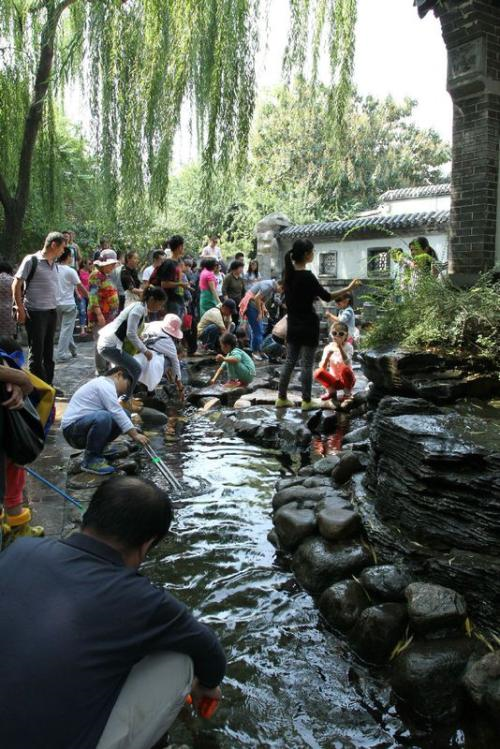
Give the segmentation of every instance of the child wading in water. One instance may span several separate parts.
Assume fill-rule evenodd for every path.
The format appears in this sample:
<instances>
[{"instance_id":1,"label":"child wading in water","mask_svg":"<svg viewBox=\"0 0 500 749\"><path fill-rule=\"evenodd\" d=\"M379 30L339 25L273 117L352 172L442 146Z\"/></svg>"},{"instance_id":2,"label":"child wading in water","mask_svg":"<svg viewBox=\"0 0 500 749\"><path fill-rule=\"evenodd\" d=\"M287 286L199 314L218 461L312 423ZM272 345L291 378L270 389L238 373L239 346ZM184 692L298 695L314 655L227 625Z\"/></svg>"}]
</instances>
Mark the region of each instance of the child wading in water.
<instances>
[{"instance_id":1,"label":"child wading in water","mask_svg":"<svg viewBox=\"0 0 500 749\"><path fill-rule=\"evenodd\" d=\"M352 369L352 363L353 347L347 340L349 333L348 326L341 322L335 322L330 331L332 342L325 347L320 365L314 374L314 379L322 384L328 392L322 398L322 400L337 400L337 390L343 390L344 399L350 398L355 381L355 376Z\"/></svg>"},{"instance_id":2,"label":"child wading in water","mask_svg":"<svg viewBox=\"0 0 500 749\"><path fill-rule=\"evenodd\" d=\"M244 351L237 347L237 337L229 332L220 337L220 346L223 353L217 355L216 361L222 363L210 382L214 384L222 373L224 369L227 369L229 379L225 386L246 386L254 379L256 371L254 362L250 356Z\"/></svg>"}]
</instances>

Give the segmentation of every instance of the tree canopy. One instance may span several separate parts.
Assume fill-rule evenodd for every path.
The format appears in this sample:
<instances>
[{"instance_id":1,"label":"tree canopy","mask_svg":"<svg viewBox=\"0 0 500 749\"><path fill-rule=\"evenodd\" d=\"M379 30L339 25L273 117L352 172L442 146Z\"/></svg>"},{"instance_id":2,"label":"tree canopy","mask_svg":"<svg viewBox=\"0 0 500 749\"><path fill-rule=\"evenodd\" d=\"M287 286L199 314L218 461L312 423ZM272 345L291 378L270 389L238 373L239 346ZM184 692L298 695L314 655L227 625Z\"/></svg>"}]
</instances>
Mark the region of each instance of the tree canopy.
<instances>
[{"instance_id":1,"label":"tree canopy","mask_svg":"<svg viewBox=\"0 0 500 749\"><path fill-rule=\"evenodd\" d=\"M161 205L165 202L174 137L185 102L192 104L206 178L215 163L223 170L229 165L244 165L255 100L255 61L266 0L86 0L0 0L0 201L4 210L4 247L11 251L16 249L28 202L33 159L41 127L46 127L49 147L55 142L53 110L58 96L71 81L80 81L88 98L93 136L108 215L115 219L119 205L126 214L146 203ZM347 104L352 72L356 0L290 0L291 27L284 65L289 74L308 67L314 78L321 43L327 41L332 81L336 82L329 105L333 130L340 123ZM45 168L45 180L52 181L48 158L39 163Z\"/></svg>"}]
</instances>

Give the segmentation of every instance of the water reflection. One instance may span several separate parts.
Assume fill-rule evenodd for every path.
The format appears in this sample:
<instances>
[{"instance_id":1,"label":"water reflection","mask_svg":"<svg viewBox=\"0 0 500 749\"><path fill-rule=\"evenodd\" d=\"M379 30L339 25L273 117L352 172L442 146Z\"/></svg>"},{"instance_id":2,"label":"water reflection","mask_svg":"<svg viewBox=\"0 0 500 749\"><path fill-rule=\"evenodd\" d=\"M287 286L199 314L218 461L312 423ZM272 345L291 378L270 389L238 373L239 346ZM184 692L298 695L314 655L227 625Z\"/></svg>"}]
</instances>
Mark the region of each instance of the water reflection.
<instances>
[{"instance_id":1,"label":"water reflection","mask_svg":"<svg viewBox=\"0 0 500 749\"><path fill-rule=\"evenodd\" d=\"M488 747L479 742L468 744L462 734L434 733L426 727L409 729L391 704L389 691L384 681L354 661L345 642L334 635L321 622L312 598L299 589L290 574L277 563L274 550L265 537L271 528L270 511L273 486L283 468L279 453L253 446L217 430L205 416L190 422L169 421L167 444L158 436L153 443L178 477L202 489L195 496L176 500L176 517L172 535L156 549L148 565L148 575L157 582L165 585L217 631L224 644L229 664L222 706L209 724L185 712L172 728L172 741L197 749L234 749L238 747L280 749L309 747L313 749L441 749L445 747Z\"/></svg>"}]
</instances>

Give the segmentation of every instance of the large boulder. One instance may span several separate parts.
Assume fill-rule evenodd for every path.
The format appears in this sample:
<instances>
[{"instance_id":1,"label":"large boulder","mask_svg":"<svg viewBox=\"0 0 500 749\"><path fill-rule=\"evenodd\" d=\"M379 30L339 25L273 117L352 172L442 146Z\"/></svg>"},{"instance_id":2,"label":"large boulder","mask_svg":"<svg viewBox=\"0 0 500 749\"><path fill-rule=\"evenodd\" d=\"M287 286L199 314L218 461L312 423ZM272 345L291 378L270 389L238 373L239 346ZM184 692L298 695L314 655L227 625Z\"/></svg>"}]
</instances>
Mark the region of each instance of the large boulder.
<instances>
[{"instance_id":1,"label":"large boulder","mask_svg":"<svg viewBox=\"0 0 500 749\"><path fill-rule=\"evenodd\" d=\"M384 603L379 605L367 607L361 614L350 636L354 650L367 663L381 664L387 661L397 643L403 638L408 621L406 607L403 603Z\"/></svg>"},{"instance_id":2,"label":"large boulder","mask_svg":"<svg viewBox=\"0 0 500 749\"><path fill-rule=\"evenodd\" d=\"M334 584L326 589L322 594L319 601L319 607L322 614L331 626L343 632L347 632L351 630L359 618L361 614L369 605L369 600L361 586L355 580L345 580Z\"/></svg>"},{"instance_id":3,"label":"large boulder","mask_svg":"<svg viewBox=\"0 0 500 749\"><path fill-rule=\"evenodd\" d=\"M371 558L367 551L362 544L333 544L320 537L315 536L307 539L300 545L293 557L292 568L299 582L309 591L314 594L319 594L333 583L358 574L363 569L371 564Z\"/></svg>"},{"instance_id":4,"label":"large boulder","mask_svg":"<svg viewBox=\"0 0 500 749\"><path fill-rule=\"evenodd\" d=\"M419 634L435 633L439 631L448 632L454 629L462 628L467 614L465 599L454 590L438 585L417 582L411 584L406 588L405 595L408 602L408 614L412 628Z\"/></svg>"},{"instance_id":5,"label":"large boulder","mask_svg":"<svg viewBox=\"0 0 500 749\"><path fill-rule=\"evenodd\" d=\"M429 718L438 719L455 714L459 709L463 695L463 688L461 682L467 663L472 653L474 646L469 638L446 640L435 640L413 643L394 660L390 681L397 696L404 700L418 713Z\"/></svg>"},{"instance_id":6,"label":"large boulder","mask_svg":"<svg viewBox=\"0 0 500 749\"><path fill-rule=\"evenodd\" d=\"M302 502L306 501L318 502L333 495L333 491L326 487L305 488L302 484L281 490L274 495L272 502L273 509L276 510L285 505L291 502Z\"/></svg>"},{"instance_id":7,"label":"large boulder","mask_svg":"<svg viewBox=\"0 0 500 749\"><path fill-rule=\"evenodd\" d=\"M316 516L313 510L299 506L298 502L291 502L281 507L275 514L273 520L281 546L287 550L293 550L307 537L315 533L317 524L316 521Z\"/></svg>"},{"instance_id":8,"label":"large boulder","mask_svg":"<svg viewBox=\"0 0 500 749\"><path fill-rule=\"evenodd\" d=\"M471 659L467 667L464 677L463 682L471 698L476 705L486 710L500 727L500 649L477 659Z\"/></svg>"},{"instance_id":9,"label":"large boulder","mask_svg":"<svg viewBox=\"0 0 500 749\"><path fill-rule=\"evenodd\" d=\"M347 451L340 455L338 463L334 468L331 474L336 484L341 485L348 481L354 474L364 470L365 459L362 455L353 451Z\"/></svg>"},{"instance_id":10,"label":"large boulder","mask_svg":"<svg viewBox=\"0 0 500 749\"><path fill-rule=\"evenodd\" d=\"M367 569L362 572L360 579L361 583L369 595L376 600L387 602L401 602L405 600L405 590L411 582L411 576L407 570L400 566L392 565L379 565Z\"/></svg>"},{"instance_id":11,"label":"large boulder","mask_svg":"<svg viewBox=\"0 0 500 749\"><path fill-rule=\"evenodd\" d=\"M357 534L360 528L360 519L358 514L349 509L334 509L327 505L317 513L318 530L325 539L332 541L337 541L349 538Z\"/></svg>"},{"instance_id":12,"label":"large boulder","mask_svg":"<svg viewBox=\"0 0 500 749\"><path fill-rule=\"evenodd\" d=\"M320 459L311 465L315 475L316 474L326 476L330 476L333 469L340 463L340 458L336 455L332 454Z\"/></svg>"}]
</instances>

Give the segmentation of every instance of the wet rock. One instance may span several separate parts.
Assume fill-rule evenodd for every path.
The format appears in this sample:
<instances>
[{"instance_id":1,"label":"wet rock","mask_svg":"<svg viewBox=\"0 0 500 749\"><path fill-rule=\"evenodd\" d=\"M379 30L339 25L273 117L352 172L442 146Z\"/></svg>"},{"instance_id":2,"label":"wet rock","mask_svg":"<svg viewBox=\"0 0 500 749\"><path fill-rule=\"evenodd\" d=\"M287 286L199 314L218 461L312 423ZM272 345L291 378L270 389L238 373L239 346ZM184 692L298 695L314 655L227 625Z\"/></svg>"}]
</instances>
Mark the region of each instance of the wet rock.
<instances>
[{"instance_id":1,"label":"wet rock","mask_svg":"<svg viewBox=\"0 0 500 749\"><path fill-rule=\"evenodd\" d=\"M333 488L333 483L330 477L326 476L313 476L302 479L302 483L305 488L309 488L326 487Z\"/></svg>"},{"instance_id":2,"label":"wet rock","mask_svg":"<svg viewBox=\"0 0 500 749\"><path fill-rule=\"evenodd\" d=\"M321 411L317 411L310 417L306 423L308 429L314 434L321 434L319 427L322 421L322 415Z\"/></svg>"},{"instance_id":3,"label":"wet rock","mask_svg":"<svg viewBox=\"0 0 500 749\"><path fill-rule=\"evenodd\" d=\"M316 503L323 499L327 498L331 493L326 487L310 488L306 488L300 485L290 487L276 493L274 496L272 501L273 509L276 510L285 505L291 502L302 502L308 500L312 501Z\"/></svg>"},{"instance_id":4,"label":"wet rock","mask_svg":"<svg viewBox=\"0 0 500 749\"><path fill-rule=\"evenodd\" d=\"M243 397L238 398L232 406L236 409L246 409L250 407L251 407L252 403L248 400L243 396Z\"/></svg>"},{"instance_id":5,"label":"wet rock","mask_svg":"<svg viewBox=\"0 0 500 749\"><path fill-rule=\"evenodd\" d=\"M354 474L363 470L363 465L359 454L352 452L345 452L340 455L338 464L336 465L331 474L336 484L340 485L348 481Z\"/></svg>"},{"instance_id":6,"label":"wet rock","mask_svg":"<svg viewBox=\"0 0 500 749\"><path fill-rule=\"evenodd\" d=\"M269 531L269 532L267 536L267 540L278 550L280 549L280 544L279 540L278 535L275 529L274 528Z\"/></svg>"},{"instance_id":7,"label":"wet rock","mask_svg":"<svg viewBox=\"0 0 500 749\"><path fill-rule=\"evenodd\" d=\"M466 666L474 646L470 639L437 640L413 643L395 659L390 680L396 695L404 700L418 713L426 717L438 719L455 714L459 709L463 695L461 680Z\"/></svg>"},{"instance_id":8,"label":"wet rock","mask_svg":"<svg viewBox=\"0 0 500 749\"><path fill-rule=\"evenodd\" d=\"M107 460L109 456L114 460L116 460L127 457L131 453L130 446L125 443L121 442L113 442L104 449L103 455Z\"/></svg>"},{"instance_id":9,"label":"wet rock","mask_svg":"<svg viewBox=\"0 0 500 749\"><path fill-rule=\"evenodd\" d=\"M109 478L109 475L105 476L100 476L81 471L81 472L77 473L68 478L67 485L68 488L80 490L93 489L98 487L105 480Z\"/></svg>"},{"instance_id":10,"label":"wet rock","mask_svg":"<svg viewBox=\"0 0 500 749\"><path fill-rule=\"evenodd\" d=\"M318 529L321 535L326 539L332 541L344 540L353 536L359 531L360 525L360 519L358 514L351 510L347 509L334 509L327 507L319 511L317 515Z\"/></svg>"},{"instance_id":11,"label":"wet rock","mask_svg":"<svg viewBox=\"0 0 500 749\"><path fill-rule=\"evenodd\" d=\"M282 444L303 447L307 447L311 440L311 434L304 424L300 423L296 423L288 421L284 421L281 425L280 440Z\"/></svg>"},{"instance_id":12,"label":"wet rock","mask_svg":"<svg viewBox=\"0 0 500 749\"><path fill-rule=\"evenodd\" d=\"M360 544L333 544L320 537L315 536L307 539L301 544L295 553L292 562L292 568L299 582L309 591L315 594L319 594L333 583L357 574L365 567L371 565L371 560L365 548Z\"/></svg>"},{"instance_id":13,"label":"wet rock","mask_svg":"<svg viewBox=\"0 0 500 749\"><path fill-rule=\"evenodd\" d=\"M323 615L331 626L343 632L348 632L355 624L364 610L369 604L368 599L361 586L353 580L344 580L333 585L327 588L322 594L319 601L319 607Z\"/></svg>"},{"instance_id":14,"label":"wet rock","mask_svg":"<svg viewBox=\"0 0 500 749\"><path fill-rule=\"evenodd\" d=\"M334 491L330 496L330 493L327 497L316 504L316 514L325 511L333 513L339 510L351 510L352 506L347 498L341 495L338 491Z\"/></svg>"},{"instance_id":15,"label":"wet rock","mask_svg":"<svg viewBox=\"0 0 500 749\"><path fill-rule=\"evenodd\" d=\"M499 391L499 382L494 372L472 371L471 359L460 355L446 355L429 352L386 348L363 352L361 357L363 372L379 392L401 395L422 397L436 403L450 403L465 397L476 397L489 398ZM480 362L476 362L478 369L482 366Z\"/></svg>"},{"instance_id":16,"label":"wet rock","mask_svg":"<svg viewBox=\"0 0 500 749\"><path fill-rule=\"evenodd\" d=\"M307 537L314 534L316 530L316 517L313 509L303 508L296 502L292 502L281 507L274 515L273 520L281 545L287 550L293 550Z\"/></svg>"},{"instance_id":17,"label":"wet rock","mask_svg":"<svg viewBox=\"0 0 500 749\"><path fill-rule=\"evenodd\" d=\"M141 399L145 407L159 411L165 413L167 408L167 402L157 397L151 396L141 396Z\"/></svg>"},{"instance_id":18,"label":"wet rock","mask_svg":"<svg viewBox=\"0 0 500 749\"><path fill-rule=\"evenodd\" d=\"M405 595L408 602L408 613L412 627L418 634L425 634L442 630L448 631L453 629L462 627L466 617L467 611L465 599L454 590L437 585L416 582L411 584L406 588Z\"/></svg>"},{"instance_id":19,"label":"wet rock","mask_svg":"<svg viewBox=\"0 0 500 749\"><path fill-rule=\"evenodd\" d=\"M498 650L493 653L489 653L478 659L469 661L463 680L464 685L469 695L475 704L487 711L496 723L500 726L500 651Z\"/></svg>"},{"instance_id":20,"label":"wet rock","mask_svg":"<svg viewBox=\"0 0 500 749\"><path fill-rule=\"evenodd\" d=\"M336 455L329 455L311 464L315 474L327 476L330 476L333 470L340 462L340 458Z\"/></svg>"},{"instance_id":21,"label":"wet rock","mask_svg":"<svg viewBox=\"0 0 500 749\"><path fill-rule=\"evenodd\" d=\"M300 476L309 477L314 475L315 471L313 465L308 465L301 467L298 472L299 477Z\"/></svg>"},{"instance_id":22,"label":"wet rock","mask_svg":"<svg viewBox=\"0 0 500 749\"><path fill-rule=\"evenodd\" d=\"M273 389L262 388L246 394L245 398L253 405L272 405L273 407L277 397L277 391ZM291 391L288 394L288 399L297 406L300 406L301 402L301 394Z\"/></svg>"},{"instance_id":23,"label":"wet rock","mask_svg":"<svg viewBox=\"0 0 500 749\"><path fill-rule=\"evenodd\" d=\"M381 664L387 661L397 643L401 640L404 635L408 619L405 605L398 603L384 603L379 605L368 607L362 612L350 636L354 650L365 662L376 664Z\"/></svg>"},{"instance_id":24,"label":"wet rock","mask_svg":"<svg viewBox=\"0 0 500 749\"><path fill-rule=\"evenodd\" d=\"M128 459L113 460L112 463L115 468L120 471L128 475L137 475L139 472L139 465L135 460L131 458L126 458Z\"/></svg>"},{"instance_id":25,"label":"wet rock","mask_svg":"<svg viewBox=\"0 0 500 749\"><path fill-rule=\"evenodd\" d=\"M361 442L349 443L343 444L343 451L352 451L357 452L368 453L371 447L370 440L366 440Z\"/></svg>"},{"instance_id":26,"label":"wet rock","mask_svg":"<svg viewBox=\"0 0 500 749\"><path fill-rule=\"evenodd\" d=\"M275 485L275 488L277 492L281 491L285 489L290 488L294 486L303 485L305 480L303 477L298 476L289 477L283 478L277 481Z\"/></svg>"},{"instance_id":27,"label":"wet rock","mask_svg":"<svg viewBox=\"0 0 500 749\"><path fill-rule=\"evenodd\" d=\"M343 444L346 444L358 442L362 442L368 439L369 435L369 426L364 426L357 429L350 431L343 440Z\"/></svg>"},{"instance_id":28,"label":"wet rock","mask_svg":"<svg viewBox=\"0 0 500 749\"><path fill-rule=\"evenodd\" d=\"M314 434L321 434L326 435L334 433L338 426L338 418L336 412L330 412L327 410L314 412L307 422L308 429Z\"/></svg>"},{"instance_id":29,"label":"wet rock","mask_svg":"<svg viewBox=\"0 0 500 749\"><path fill-rule=\"evenodd\" d=\"M408 571L401 567L393 565L379 565L367 569L362 572L360 580L363 586L370 596L385 602L396 601L405 601L405 590L411 582L411 576Z\"/></svg>"},{"instance_id":30,"label":"wet rock","mask_svg":"<svg viewBox=\"0 0 500 749\"><path fill-rule=\"evenodd\" d=\"M157 426L164 426L168 421L168 417L165 413L151 408L145 407L141 409L140 415L143 423L146 428Z\"/></svg>"}]
</instances>

